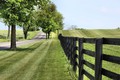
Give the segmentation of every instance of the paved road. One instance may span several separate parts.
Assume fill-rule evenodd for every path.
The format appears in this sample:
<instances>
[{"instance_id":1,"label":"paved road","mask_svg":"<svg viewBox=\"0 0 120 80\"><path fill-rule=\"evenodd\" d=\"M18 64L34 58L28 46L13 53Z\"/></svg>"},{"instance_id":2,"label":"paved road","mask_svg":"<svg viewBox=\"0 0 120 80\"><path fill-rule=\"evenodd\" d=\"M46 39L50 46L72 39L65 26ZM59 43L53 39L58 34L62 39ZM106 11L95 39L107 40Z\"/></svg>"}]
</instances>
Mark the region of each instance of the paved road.
<instances>
[{"instance_id":1,"label":"paved road","mask_svg":"<svg viewBox=\"0 0 120 80\"><path fill-rule=\"evenodd\" d=\"M40 41L41 39L45 39L46 36L44 35L46 34L41 32L39 33L31 40L18 41L16 43L17 46L19 46L31 43ZM9 49L10 47L10 42L4 42L0 43L0 50Z\"/></svg>"}]
</instances>

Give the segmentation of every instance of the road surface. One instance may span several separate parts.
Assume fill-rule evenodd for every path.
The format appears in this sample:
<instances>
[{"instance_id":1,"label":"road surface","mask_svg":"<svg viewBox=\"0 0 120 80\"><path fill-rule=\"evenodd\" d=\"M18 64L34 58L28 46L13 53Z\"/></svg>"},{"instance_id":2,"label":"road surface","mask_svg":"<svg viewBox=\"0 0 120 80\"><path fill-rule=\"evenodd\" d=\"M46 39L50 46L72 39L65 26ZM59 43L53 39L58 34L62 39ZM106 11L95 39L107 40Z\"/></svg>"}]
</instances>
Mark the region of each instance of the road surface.
<instances>
[{"instance_id":1,"label":"road surface","mask_svg":"<svg viewBox=\"0 0 120 80\"><path fill-rule=\"evenodd\" d=\"M41 39L45 39L46 38L45 33L39 32L41 33L39 33L31 40L18 41L17 40L16 45L17 47L23 45L31 43L40 41ZM10 47L10 42L1 42L0 45L0 50L9 49Z\"/></svg>"}]
</instances>

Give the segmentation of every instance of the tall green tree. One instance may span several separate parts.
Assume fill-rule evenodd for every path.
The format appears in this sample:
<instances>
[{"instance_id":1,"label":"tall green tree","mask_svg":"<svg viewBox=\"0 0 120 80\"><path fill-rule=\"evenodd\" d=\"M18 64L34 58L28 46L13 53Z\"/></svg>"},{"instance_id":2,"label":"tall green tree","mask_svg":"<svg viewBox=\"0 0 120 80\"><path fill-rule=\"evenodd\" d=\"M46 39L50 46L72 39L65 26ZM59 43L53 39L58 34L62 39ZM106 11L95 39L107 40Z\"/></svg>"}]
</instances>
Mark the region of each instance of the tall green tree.
<instances>
[{"instance_id":1,"label":"tall green tree","mask_svg":"<svg viewBox=\"0 0 120 80\"><path fill-rule=\"evenodd\" d=\"M56 5L52 3L50 3L46 5L44 9L40 9L36 14L37 14L37 18L38 24L42 29L44 33L45 31L46 35L46 38L49 38L51 32L59 29L62 29L63 25L63 21L61 20L63 20L63 16L56 10Z\"/></svg>"},{"instance_id":2,"label":"tall green tree","mask_svg":"<svg viewBox=\"0 0 120 80\"><path fill-rule=\"evenodd\" d=\"M6 22L7 23L11 26L11 49L16 49L16 25L18 25L22 22L23 22L27 15L29 15L30 11L34 9L34 6L39 4L40 6L40 2L42 6L43 4L43 2L47 2L49 0L43 0L45 1L41 0L0 0L0 15Z\"/></svg>"},{"instance_id":3,"label":"tall green tree","mask_svg":"<svg viewBox=\"0 0 120 80\"><path fill-rule=\"evenodd\" d=\"M20 23L19 21L19 26L22 26L23 28L24 38L27 39L28 32L31 27L34 26L35 26L35 21L33 16L32 11L24 17L24 21L23 19ZM22 15L22 17L23 17L23 16Z\"/></svg>"},{"instance_id":4,"label":"tall green tree","mask_svg":"<svg viewBox=\"0 0 120 80\"><path fill-rule=\"evenodd\" d=\"M60 12L56 12L55 15L54 21L56 22L56 28L55 26L56 29L54 30L57 30L57 34L59 34L59 30L62 30L63 28L63 24L64 26L63 21L63 17L61 13Z\"/></svg>"},{"instance_id":5,"label":"tall green tree","mask_svg":"<svg viewBox=\"0 0 120 80\"><path fill-rule=\"evenodd\" d=\"M18 16L20 8L21 10L20 4L21 0L20 1L10 0L12 1L8 0L8 1L3 0L3 4L2 5L3 11L1 12L2 16L2 17L5 21L7 23L10 25L11 25L11 49L15 49L16 47L16 24L17 26L19 16Z\"/></svg>"},{"instance_id":6,"label":"tall green tree","mask_svg":"<svg viewBox=\"0 0 120 80\"><path fill-rule=\"evenodd\" d=\"M33 4L31 5L32 2L29 3L30 5L25 5L26 7L28 7L29 10L28 10L27 15L23 15L21 16L22 17L19 23L21 24L19 26L22 26L23 27L24 38L27 39L28 31L33 30L33 28L35 28L38 29L38 27L36 26L36 19L35 19L34 15L37 15L35 14L35 11L38 7L41 8L46 5L47 3L49 3L49 0L44 0L43 2L42 0L39 0L37 4L34 4L35 6L33 8L29 8L30 7L30 5L32 6ZM23 18L24 18L24 19Z\"/></svg>"}]
</instances>

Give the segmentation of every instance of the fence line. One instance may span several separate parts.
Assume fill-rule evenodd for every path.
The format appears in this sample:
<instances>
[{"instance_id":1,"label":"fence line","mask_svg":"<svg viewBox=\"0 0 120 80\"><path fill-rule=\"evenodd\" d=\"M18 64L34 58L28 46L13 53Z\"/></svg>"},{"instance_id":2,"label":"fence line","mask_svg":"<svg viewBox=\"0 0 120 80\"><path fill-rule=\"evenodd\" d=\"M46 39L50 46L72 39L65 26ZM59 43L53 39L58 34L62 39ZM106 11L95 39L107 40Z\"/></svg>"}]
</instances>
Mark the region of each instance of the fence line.
<instances>
[{"instance_id":1,"label":"fence line","mask_svg":"<svg viewBox=\"0 0 120 80\"><path fill-rule=\"evenodd\" d=\"M119 64L120 66L120 57L108 55L107 54L103 54L103 44L118 45L120 45L120 39L118 38L84 38L72 37L68 37L62 36L61 33L58 37L61 43L61 47L62 46L65 53L68 58L69 61L70 59L70 63L73 67L73 71L75 71L75 73L78 66L79 70L78 80L84 80L83 75L85 75L91 80L102 80L102 75L103 75L115 80L120 80L120 74L115 73L110 71L103 68L102 67L102 62L103 60L117 64ZM95 51L92 51L84 49L84 44L82 43L91 43L95 44ZM87 55L95 58L95 64L93 64L84 59L83 56L85 54ZM95 75L93 76L82 67L85 65L95 71Z\"/></svg>"}]
</instances>

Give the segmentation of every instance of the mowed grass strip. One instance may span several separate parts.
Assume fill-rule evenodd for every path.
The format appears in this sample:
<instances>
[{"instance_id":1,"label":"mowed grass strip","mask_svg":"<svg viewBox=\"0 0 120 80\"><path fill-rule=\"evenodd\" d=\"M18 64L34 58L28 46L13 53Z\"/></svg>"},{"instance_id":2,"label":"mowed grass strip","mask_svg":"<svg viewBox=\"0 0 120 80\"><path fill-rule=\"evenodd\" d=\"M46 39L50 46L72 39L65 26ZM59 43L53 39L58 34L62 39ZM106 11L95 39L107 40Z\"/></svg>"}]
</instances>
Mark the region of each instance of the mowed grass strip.
<instances>
[{"instance_id":1,"label":"mowed grass strip","mask_svg":"<svg viewBox=\"0 0 120 80\"><path fill-rule=\"evenodd\" d=\"M92 38L90 37L94 38L92 37L99 38L105 37L112 38L120 38L120 34L119 36L120 32L120 29L81 29L79 30L63 30L62 33L64 36L68 36L79 37L87 37Z\"/></svg>"},{"instance_id":2,"label":"mowed grass strip","mask_svg":"<svg viewBox=\"0 0 120 80\"><path fill-rule=\"evenodd\" d=\"M35 49L37 47L34 46L36 42L29 44L29 46L27 45L23 45L24 47L23 48L19 47L21 48L18 47L16 51L4 50L0 50L0 61L3 59L13 55L14 54L20 52L18 51L23 51L27 50L28 51L32 51L29 49ZM39 42L42 43L42 42L43 41Z\"/></svg>"},{"instance_id":3,"label":"mowed grass strip","mask_svg":"<svg viewBox=\"0 0 120 80\"><path fill-rule=\"evenodd\" d=\"M15 51L6 50L0 51L0 53L3 53L4 51L4 55L2 56L0 56L0 74L3 70L4 72L4 69L8 68L9 66L15 63L18 63L16 62L22 59L26 56L27 56L28 52L29 53L33 50L37 48L41 43L42 45L41 41L40 44L34 45L36 44L32 44L28 46L30 47L24 46L24 49L20 48L19 48ZM27 49L27 53L26 52Z\"/></svg>"},{"instance_id":4,"label":"mowed grass strip","mask_svg":"<svg viewBox=\"0 0 120 80\"><path fill-rule=\"evenodd\" d=\"M49 47L48 52L46 56L39 65L39 66L33 77L32 76L31 80L76 80L72 78L69 73L68 69L68 65L66 61L66 57L65 54L64 54L62 49L58 40L55 39L51 44L50 49Z\"/></svg>"},{"instance_id":5,"label":"mowed grass strip","mask_svg":"<svg viewBox=\"0 0 120 80\"><path fill-rule=\"evenodd\" d=\"M47 55L47 50L48 50L51 43L51 40L44 42L42 45L32 52L33 54L34 52L34 56L32 56L32 57L25 65L21 67L22 68L7 79L10 80L30 80L31 78L34 74L37 69L37 68L39 64L40 62L41 64L42 59L45 58L46 53Z\"/></svg>"},{"instance_id":6,"label":"mowed grass strip","mask_svg":"<svg viewBox=\"0 0 120 80\"><path fill-rule=\"evenodd\" d=\"M31 45L31 44L24 46L20 47L15 51L6 50L0 51L0 53L6 52L5 53L5 54L0 56L1 57L0 64L0 80L74 80L70 75L68 69L68 65L66 60L66 56L65 56L58 40L54 39L55 40L51 39L52 40L45 40L35 43Z\"/></svg>"},{"instance_id":7,"label":"mowed grass strip","mask_svg":"<svg viewBox=\"0 0 120 80\"><path fill-rule=\"evenodd\" d=\"M0 74L0 80L4 80L11 76L12 76L12 74L16 73L19 69L27 63L32 57L33 56L36 54L32 53L35 49L36 51L36 47L37 48L41 45L42 45L43 42L41 43L42 42L34 44L33 45L28 47L29 48L24 49L20 48L22 49L18 49L18 51L13 51L11 52L16 52L15 55L8 57L0 61L0 71L1 69ZM9 51L8 52L9 54Z\"/></svg>"}]
</instances>

